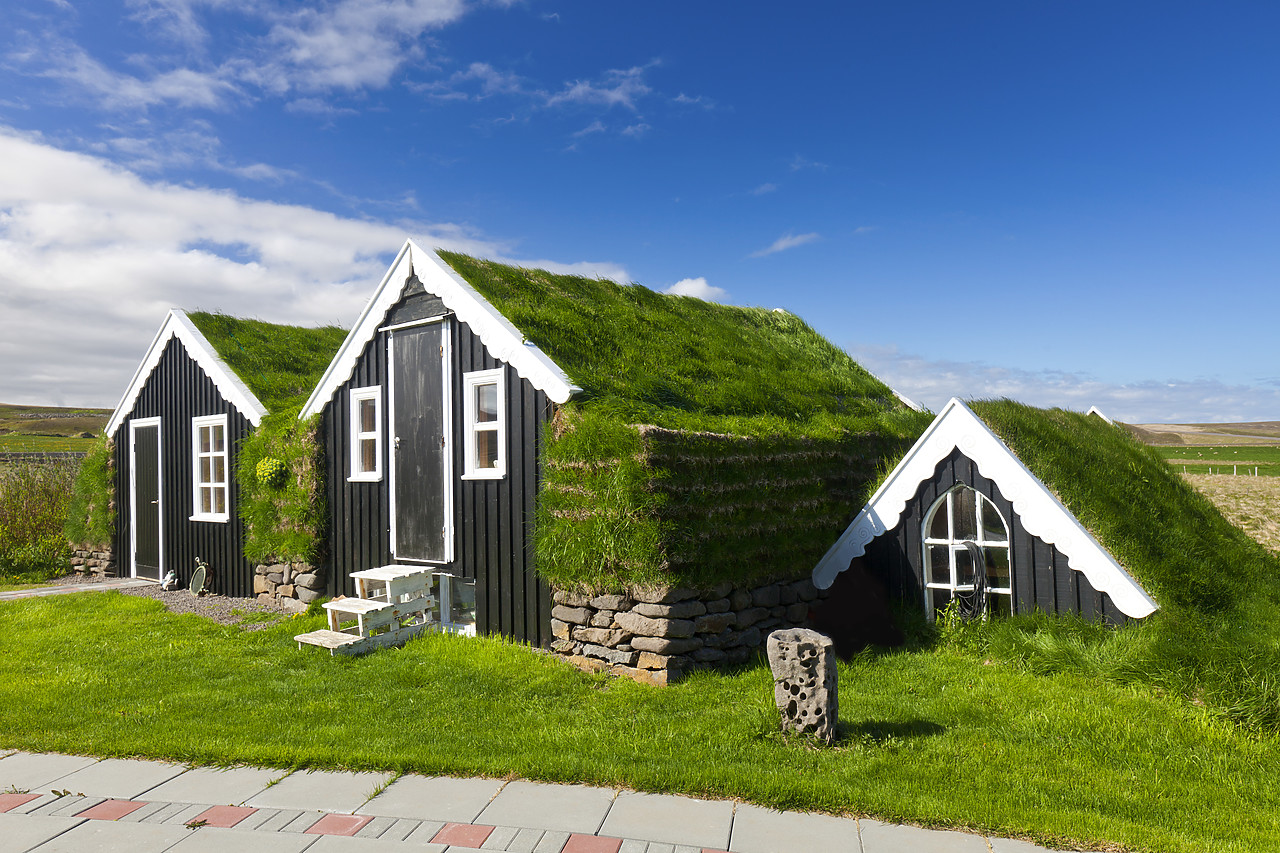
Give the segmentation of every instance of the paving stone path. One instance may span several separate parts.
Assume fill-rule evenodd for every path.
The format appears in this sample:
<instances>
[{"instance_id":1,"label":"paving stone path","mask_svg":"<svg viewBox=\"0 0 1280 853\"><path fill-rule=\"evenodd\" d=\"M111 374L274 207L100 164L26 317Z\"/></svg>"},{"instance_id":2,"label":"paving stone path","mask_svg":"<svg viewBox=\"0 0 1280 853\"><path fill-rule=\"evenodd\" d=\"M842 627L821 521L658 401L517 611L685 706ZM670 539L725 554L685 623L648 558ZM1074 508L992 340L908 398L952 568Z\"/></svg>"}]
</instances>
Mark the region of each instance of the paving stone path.
<instances>
[{"instance_id":1,"label":"paving stone path","mask_svg":"<svg viewBox=\"0 0 1280 853\"><path fill-rule=\"evenodd\" d=\"M79 851L138 853L235 851L241 853L375 853L495 851L518 853L938 853L1032 853L1046 849L1026 842L816 814L778 812L746 804L573 785L364 772L290 771L245 767L222 769L149 761L31 753L0 749L0 847L8 853Z\"/></svg>"}]
</instances>

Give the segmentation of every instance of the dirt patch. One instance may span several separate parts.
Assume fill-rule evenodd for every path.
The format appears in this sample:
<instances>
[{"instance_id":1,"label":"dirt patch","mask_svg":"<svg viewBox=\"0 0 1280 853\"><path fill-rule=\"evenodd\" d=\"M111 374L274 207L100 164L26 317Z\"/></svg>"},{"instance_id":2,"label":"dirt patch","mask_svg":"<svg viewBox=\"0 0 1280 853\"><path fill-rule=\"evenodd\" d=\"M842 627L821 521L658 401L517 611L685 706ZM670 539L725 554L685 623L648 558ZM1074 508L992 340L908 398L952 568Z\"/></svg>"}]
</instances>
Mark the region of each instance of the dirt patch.
<instances>
[{"instance_id":1,"label":"dirt patch","mask_svg":"<svg viewBox=\"0 0 1280 853\"><path fill-rule=\"evenodd\" d=\"M1227 475L1207 475L1187 474L1182 476L1195 488L1211 500L1224 516L1270 550L1280 552L1280 477L1239 477Z\"/></svg>"}]
</instances>

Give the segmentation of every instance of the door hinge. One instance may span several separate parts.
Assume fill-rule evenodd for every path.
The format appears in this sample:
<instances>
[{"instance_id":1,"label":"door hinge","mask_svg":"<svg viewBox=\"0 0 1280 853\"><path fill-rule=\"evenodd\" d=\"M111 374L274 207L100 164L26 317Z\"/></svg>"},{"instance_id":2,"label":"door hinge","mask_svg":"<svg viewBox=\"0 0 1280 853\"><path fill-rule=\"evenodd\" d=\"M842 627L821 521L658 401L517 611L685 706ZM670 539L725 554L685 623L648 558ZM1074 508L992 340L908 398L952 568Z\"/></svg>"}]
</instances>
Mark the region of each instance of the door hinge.
<instances>
[{"instance_id":1,"label":"door hinge","mask_svg":"<svg viewBox=\"0 0 1280 853\"><path fill-rule=\"evenodd\" d=\"M441 344L439 348L440 356L443 359L444 354L443 349L443 345Z\"/></svg>"}]
</instances>

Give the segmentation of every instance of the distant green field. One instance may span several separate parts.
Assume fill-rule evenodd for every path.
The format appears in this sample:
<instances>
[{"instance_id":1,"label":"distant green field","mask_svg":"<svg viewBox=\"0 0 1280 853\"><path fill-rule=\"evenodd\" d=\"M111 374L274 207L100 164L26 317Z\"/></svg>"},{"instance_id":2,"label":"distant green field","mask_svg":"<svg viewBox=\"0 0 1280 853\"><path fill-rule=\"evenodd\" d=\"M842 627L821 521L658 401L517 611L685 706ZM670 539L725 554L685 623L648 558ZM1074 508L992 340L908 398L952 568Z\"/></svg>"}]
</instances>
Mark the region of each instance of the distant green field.
<instances>
[{"instance_id":1,"label":"distant green field","mask_svg":"<svg viewBox=\"0 0 1280 853\"><path fill-rule=\"evenodd\" d=\"M1280 476L1280 446L1253 446L1225 445L1221 446L1160 446L1155 448L1176 470L1196 474L1220 473L1231 474L1233 469L1240 475L1253 472L1256 467L1259 476Z\"/></svg>"},{"instance_id":2,"label":"distant green field","mask_svg":"<svg viewBox=\"0 0 1280 853\"><path fill-rule=\"evenodd\" d=\"M0 436L0 452L53 452L68 451L87 452L95 439L34 435L9 434Z\"/></svg>"}]
</instances>

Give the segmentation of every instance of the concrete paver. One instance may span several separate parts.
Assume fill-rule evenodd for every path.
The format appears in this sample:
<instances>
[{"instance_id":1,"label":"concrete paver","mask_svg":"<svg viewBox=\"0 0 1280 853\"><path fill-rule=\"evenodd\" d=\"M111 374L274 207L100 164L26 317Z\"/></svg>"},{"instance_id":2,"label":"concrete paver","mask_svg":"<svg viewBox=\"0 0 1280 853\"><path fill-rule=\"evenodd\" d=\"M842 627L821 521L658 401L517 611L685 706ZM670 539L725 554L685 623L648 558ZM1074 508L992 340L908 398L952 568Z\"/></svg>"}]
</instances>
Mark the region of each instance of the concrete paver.
<instances>
[{"instance_id":1,"label":"concrete paver","mask_svg":"<svg viewBox=\"0 0 1280 853\"><path fill-rule=\"evenodd\" d=\"M53 783L74 772L98 763L99 759L87 757L56 754L45 754L22 752L15 752L0 760L0 789L14 788L39 793L46 793L53 787L64 788Z\"/></svg>"},{"instance_id":2,"label":"concrete paver","mask_svg":"<svg viewBox=\"0 0 1280 853\"><path fill-rule=\"evenodd\" d=\"M385 841L381 839L374 839L334 836L321 836L307 849L307 853L444 853L448 850L459 853L459 848L446 846L441 844Z\"/></svg>"},{"instance_id":3,"label":"concrete paver","mask_svg":"<svg viewBox=\"0 0 1280 853\"><path fill-rule=\"evenodd\" d=\"M499 780L471 778L436 777L406 775L391 783L383 792L357 809L358 813L364 814L409 817L443 822L473 822L506 784Z\"/></svg>"},{"instance_id":4,"label":"concrete paver","mask_svg":"<svg viewBox=\"0 0 1280 853\"><path fill-rule=\"evenodd\" d=\"M263 792L273 780L282 779L288 772L276 769L245 767L229 768L198 768L190 769L148 791L148 798L170 802L205 803L224 805L239 805L251 797Z\"/></svg>"},{"instance_id":5,"label":"concrete paver","mask_svg":"<svg viewBox=\"0 0 1280 853\"><path fill-rule=\"evenodd\" d=\"M857 820L824 815L793 812L779 812L748 804L739 804L736 810L731 837L728 849L734 853L812 853L820 850L824 853L863 853L859 840Z\"/></svg>"},{"instance_id":6,"label":"concrete paver","mask_svg":"<svg viewBox=\"0 0 1280 853\"><path fill-rule=\"evenodd\" d=\"M988 853L989 849L985 838L979 835L961 832L924 829L918 827L884 823L870 819L860 821L862 842L865 853Z\"/></svg>"},{"instance_id":7,"label":"concrete paver","mask_svg":"<svg viewBox=\"0 0 1280 853\"><path fill-rule=\"evenodd\" d=\"M299 771L286 776L281 781L243 801L245 805L349 813L354 812L368 801L375 789L390 780L394 774L382 772Z\"/></svg>"},{"instance_id":8,"label":"concrete paver","mask_svg":"<svg viewBox=\"0 0 1280 853\"><path fill-rule=\"evenodd\" d=\"M619 793L600 830L600 834L613 837L679 844L723 850L728 848L734 816L734 803L730 801L711 801L668 795L624 791Z\"/></svg>"},{"instance_id":9,"label":"concrete paver","mask_svg":"<svg viewBox=\"0 0 1280 853\"><path fill-rule=\"evenodd\" d=\"M615 793L612 789L572 785L557 785L525 781L515 781L507 784L475 820L480 824L541 828L572 833L594 834L598 831L612 805Z\"/></svg>"},{"instance_id":10,"label":"concrete paver","mask_svg":"<svg viewBox=\"0 0 1280 853\"><path fill-rule=\"evenodd\" d=\"M186 838L170 849L171 853L227 853L232 850L238 853L301 853L313 843L313 837L292 834L266 833L216 828L202 828L189 831Z\"/></svg>"},{"instance_id":11,"label":"concrete paver","mask_svg":"<svg viewBox=\"0 0 1280 853\"><path fill-rule=\"evenodd\" d=\"M6 813L0 815L0 835L6 850L16 853L23 853L64 833L83 821L73 818L26 815L13 815Z\"/></svg>"},{"instance_id":12,"label":"concrete paver","mask_svg":"<svg viewBox=\"0 0 1280 853\"><path fill-rule=\"evenodd\" d=\"M161 853L183 839L188 831L182 827L104 821L86 820L39 846L38 853L84 853L89 850L95 853Z\"/></svg>"},{"instance_id":13,"label":"concrete paver","mask_svg":"<svg viewBox=\"0 0 1280 853\"><path fill-rule=\"evenodd\" d=\"M179 764L144 760L107 758L63 776L56 781L56 788L114 799L134 799L184 772L186 768Z\"/></svg>"}]
</instances>

